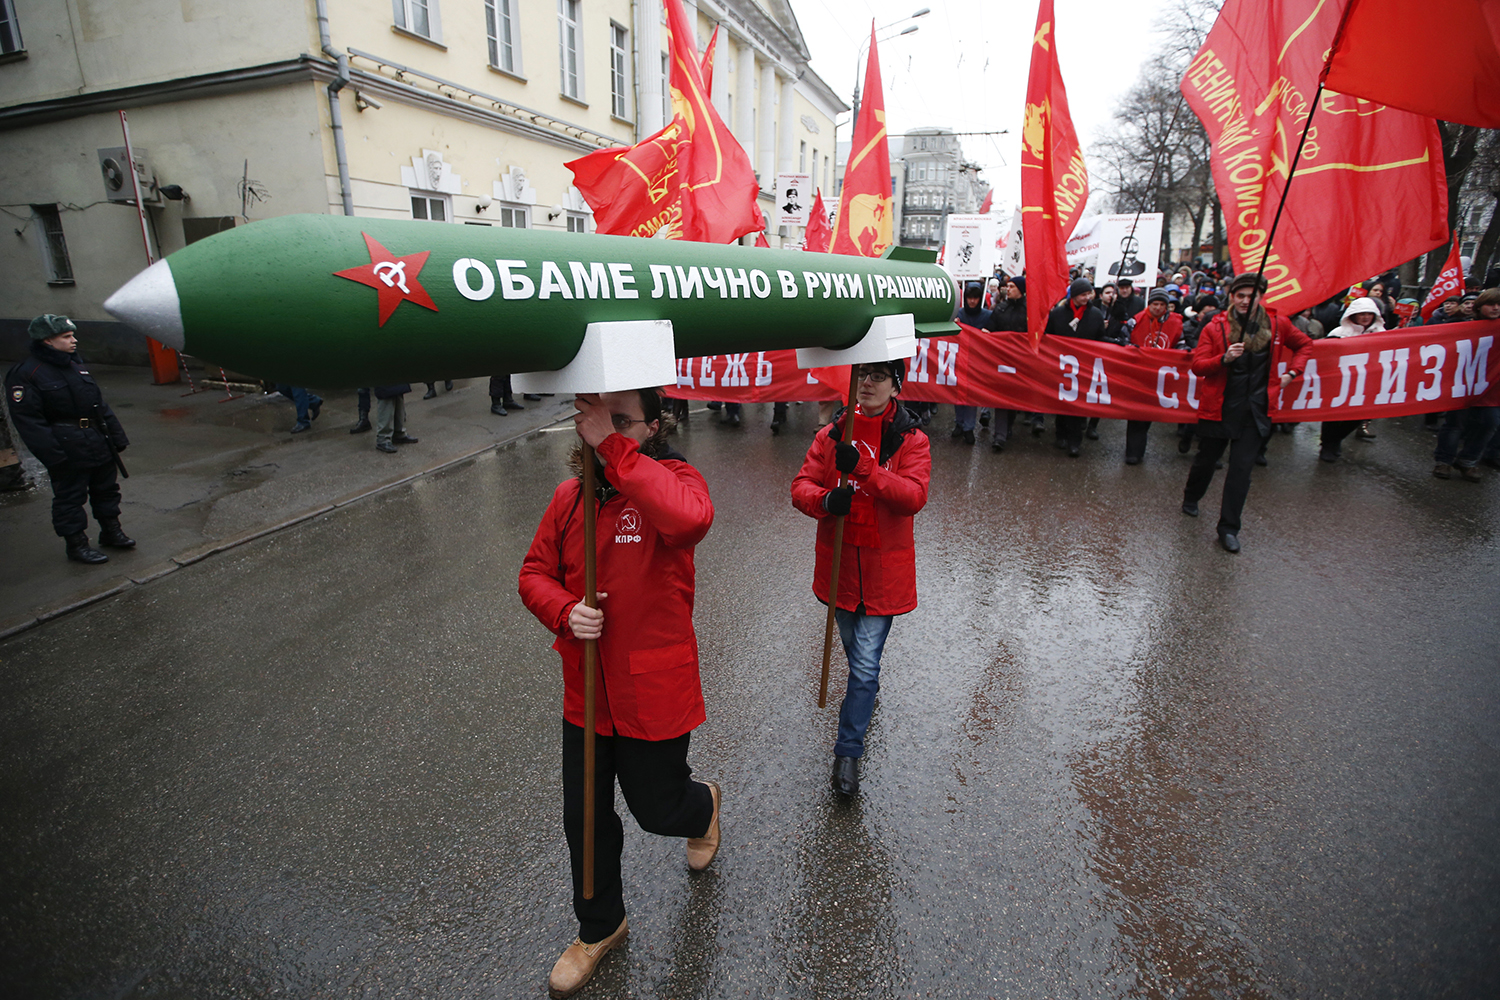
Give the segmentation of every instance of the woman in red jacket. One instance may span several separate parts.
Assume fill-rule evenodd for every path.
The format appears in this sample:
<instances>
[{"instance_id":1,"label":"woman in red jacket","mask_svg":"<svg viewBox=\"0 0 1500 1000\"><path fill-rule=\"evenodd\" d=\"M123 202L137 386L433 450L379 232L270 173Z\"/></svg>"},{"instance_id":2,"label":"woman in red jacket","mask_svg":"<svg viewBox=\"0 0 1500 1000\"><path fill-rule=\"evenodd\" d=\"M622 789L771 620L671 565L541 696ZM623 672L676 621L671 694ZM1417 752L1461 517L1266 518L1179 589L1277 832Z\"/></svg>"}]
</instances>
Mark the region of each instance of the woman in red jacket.
<instances>
[{"instance_id":1,"label":"woman in red jacket","mask_svg":"<svg viewBox=\"0 0 1500 1000\"><path fill-rule=\"evenodd\" d=\"M1222 546L1232 554L1241 551L1238 536L1253 463L1272 432L1268 393L1270 374L1278 351L1289 349L1294 353L1279 381L1283 389L1304 371L1313 341L1288 320L1268 312L1258 301L1268 287L1264 278L1248 272L1235 278L1230 287L1230 309L1215 316L1203 330L1192 356L1191 369L1200 378L1197 434L1201 441L1184 490L1183 513L1198 517L1198 502L1209 488L1218 459L1229 449L1225 484L1217 530ZM1250 302L1255 299L1254 318L1250 319Z\"/></svg>"},{"instance_id":2,"label":"woman in red jacket","mask_svg":"<svg viewBox=\"0 0 1500 1000\"><path fill-rule=\"evenodd\" d=\"M835 600L835 616L850 669L840 715L833 776L834 790L849 796L859 792L858 764L879 684L880 659L894 616L916 608L913 517L926 504L930 475L930 444L916 417L896 400L905 370L903 360L860 366L856 408L843 410L817 434L791 487L794 507L818 520L814 593L823 604ZM828 594L835 515L846 516L837 597ZM839 487L840 471L849 473L851 486Z\"/></svg>"},{"instance_id":3,"label":"woman in red jacket","mask_svg":"<svg viewBox=\"0 0 1500 1000\"><path fill-rule=\"evenodd\" d=\"M561 654L565 684L563 750L564 824L570 853L579 936L557 961L548 983L552 998L571 996L587 982L601 958L627 935L620 871L623 827L614 807L616 777L632 814L646 832L687 839L687 862L692 871L706 869L718 849L720 790L715 784L694 782L686 760L691 731L706 719L692 616L694 596L694 548L710 528L714 512L704 478L666 443L660 396L653 388L634 391L579 396L575 420L580 436L594 447L599 463L597 496L582 497L581 448L574 452L575 475L557 487L524 561L518 585L524 605L558 638L552 646ZM582 896L584 642L597 639L595 862L593 899ZM597 505L597 610L584 606L583 502Z\"/></svg>"}]
</instances>

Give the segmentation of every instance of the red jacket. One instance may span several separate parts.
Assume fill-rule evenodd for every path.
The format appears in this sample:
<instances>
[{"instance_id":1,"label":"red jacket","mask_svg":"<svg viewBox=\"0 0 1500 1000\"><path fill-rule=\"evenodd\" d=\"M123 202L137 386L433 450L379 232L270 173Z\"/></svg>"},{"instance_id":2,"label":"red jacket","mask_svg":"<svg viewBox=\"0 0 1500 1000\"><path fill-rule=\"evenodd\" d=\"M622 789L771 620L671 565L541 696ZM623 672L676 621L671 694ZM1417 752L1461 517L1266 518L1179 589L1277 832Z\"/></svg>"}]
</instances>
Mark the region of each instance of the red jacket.
<instances>
[{"instance_id":1,"label":"red jacket","mask_svg":"<svg viewBox=\"0 0 1500 1000\"><path fill-rule=\"evenodd\" d=\"M863 603L866 614L891 615L907 613L917 606L913 517L927 503L930 475L930 441L912 416L897 401L898 412L883 436L879 465L871 455L862 455L854 474L874 500L880 548L874 549L844 543L841 556L837 608L854 611ZM818 432L790 489L795 508L819 520L816 539L814 593L822 603L828 603L834 519L821 505L826 492L838 485L839 475L834 462L834 450L842 435L839 417Z\"/></svg>"},{"instance_id":2,"label":"red jacket","mask_svg":"<svg viewBox=\"0 0 1500 1000\"><path fill-rule=\"evenodd\" d=\"M1191 356L1191 369L1199 378L1197 419L1216 421L1222 419L1223 396L1227 380L1227 369L1222 360L1228 345L1229 323L1227 311L1214 316L1200 334L1199 341ZM1274 414L1277 409L1279 378L1276 363L1285 359L1287 352L1292 352L1286 372L1299 377L1306 366L1314 342L1288 320L1267 309L1272 327L1272 368L1268 388L1270 413Z\"/></svg>"},{"instance_id":3,"label":"red jacket","mask_svg":"<svg viewBox=\"0 0 1500 1000\"><path fill-rule=\"evenodd\" d=\"M1130 334L1131 343L1138 348L1150 348L1171 349L1182 338L1183 330L1182 317L1169 309L1159 321L1153 317L1148 309L1143 309L1134 316L1135 324Z\"/></svg>"},{"instance_id":4,"label":"red jacket","mask_svg":"<svg viewBox=\"0 0 1500 1000\"><path fill-rule=\"evenodd\" d=\"M617 433L608 436L597 450L607 463L606 476L618 492L597 506L597 589L610 595L600 603L606 617L598 645L601 676L596 687L596 733L651 740L670 739L692 730L706 719L692 618L694 598L694 547L709 531L714 513L704 478L675 452L656 460L640 455L635 441ZM583 512L580 503L581 481L575 477L557 486L520 571L519 592L526 607L558 637L553 646L562 656L565 682L564 716L571 723L583 725L583 642L573 636L567 617L584 592Z\"/></svg>"}]
</instances>

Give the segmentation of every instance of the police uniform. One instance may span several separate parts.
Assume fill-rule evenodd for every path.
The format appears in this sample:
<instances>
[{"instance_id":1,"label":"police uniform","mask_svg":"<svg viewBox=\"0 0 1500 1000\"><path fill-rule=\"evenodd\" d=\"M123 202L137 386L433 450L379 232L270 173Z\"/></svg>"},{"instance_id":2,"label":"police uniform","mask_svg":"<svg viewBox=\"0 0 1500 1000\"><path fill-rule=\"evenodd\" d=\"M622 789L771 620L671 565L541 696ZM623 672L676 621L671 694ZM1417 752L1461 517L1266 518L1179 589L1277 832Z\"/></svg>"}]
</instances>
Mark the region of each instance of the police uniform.
<instances>
[{"instance_id":1,"label":"police uniform","mask_svg":"<svg viewBox=\"0 0 1500 1000\"><path fill-rule=\"evenodd\" d=\"M77 329L68 318L49 314L32 320L30 356L11 368L5 378L5 393L13 424L28 448L48 468L54 496L51 515L55 532L66 540L68 558L85 562L104 562L109 558L89 545L84 504L88 500L101 529L100 544L125 549L136 544L119 527L121 491L116 479L115 457L110 450L124 451L129 441L118 419L113 414L82 357L50 346L45 340Z\"/></svg>"}]
</instances>

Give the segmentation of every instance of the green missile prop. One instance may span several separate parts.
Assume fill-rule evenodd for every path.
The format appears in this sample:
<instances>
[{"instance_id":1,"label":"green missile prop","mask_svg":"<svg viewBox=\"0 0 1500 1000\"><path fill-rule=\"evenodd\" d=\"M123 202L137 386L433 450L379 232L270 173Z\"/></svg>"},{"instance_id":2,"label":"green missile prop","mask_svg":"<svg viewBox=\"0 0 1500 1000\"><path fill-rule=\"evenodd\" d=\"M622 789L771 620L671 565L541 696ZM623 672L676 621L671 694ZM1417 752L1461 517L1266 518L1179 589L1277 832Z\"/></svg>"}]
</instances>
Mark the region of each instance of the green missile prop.
<instances>
[{"instance_id":1,"label":"green missile prop","mask_svg":"<svg viewBox=\"0 0 1500 1000\"><path fill-rule=\"evenodd\" d=\"M169 346L221 367L284 382L342 387L562 369L575 357L589 324L642 320L669 320L677 357L815 347L842 349L859 342L877 317L912 314L919 336L953 332L954 283L926 251L892 247L883 258L769 251L764 248L411 221L294 214L253 223L196 242L146 269L104 302L109 313Z\"/></svg>"}]
</instances>

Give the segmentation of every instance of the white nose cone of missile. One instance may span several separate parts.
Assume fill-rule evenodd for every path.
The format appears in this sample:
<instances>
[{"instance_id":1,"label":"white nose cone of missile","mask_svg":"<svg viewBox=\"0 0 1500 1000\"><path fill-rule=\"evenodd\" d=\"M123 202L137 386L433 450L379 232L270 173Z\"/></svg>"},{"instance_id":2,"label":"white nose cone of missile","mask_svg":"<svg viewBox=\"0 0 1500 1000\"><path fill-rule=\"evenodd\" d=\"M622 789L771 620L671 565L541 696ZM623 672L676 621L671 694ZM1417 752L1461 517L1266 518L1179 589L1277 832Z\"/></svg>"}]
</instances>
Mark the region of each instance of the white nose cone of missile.
<instances>
[{"instance_id":1,"label":"white nose cone of missile","mask_svg":"<svg viewBox=\"0 0 1500 1000\"><path fill-rule=\"evenodd\" d=\"M119 289L104 302L104 308L118 319L170 348L180 351L184 349L184 331L179 297L168 261L164 259L153 264Z\"/></svg>"}]
</instances>

